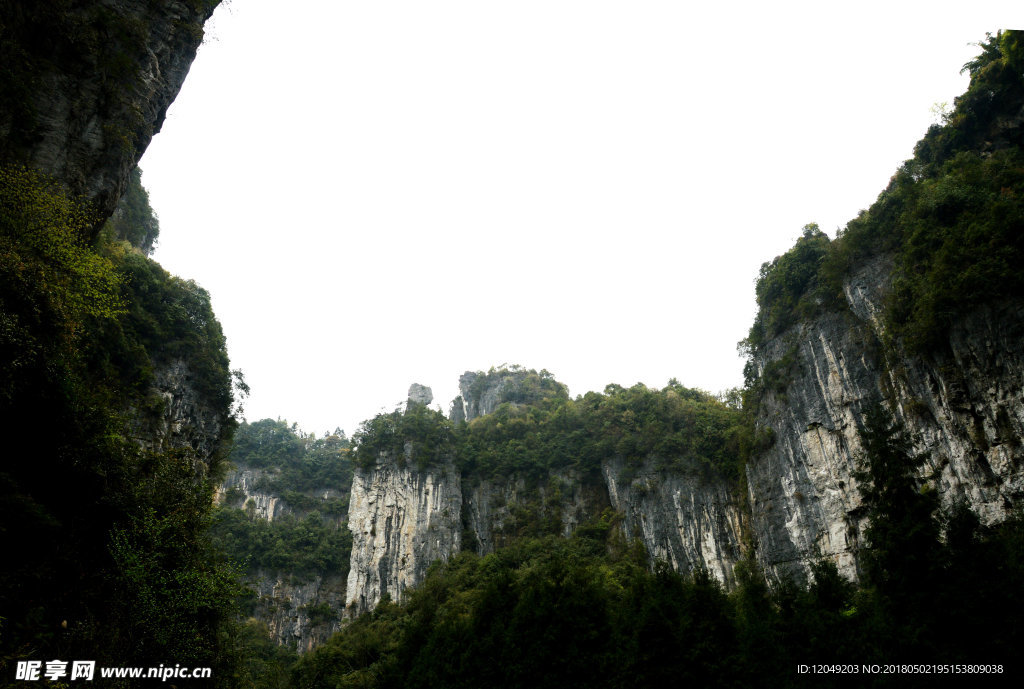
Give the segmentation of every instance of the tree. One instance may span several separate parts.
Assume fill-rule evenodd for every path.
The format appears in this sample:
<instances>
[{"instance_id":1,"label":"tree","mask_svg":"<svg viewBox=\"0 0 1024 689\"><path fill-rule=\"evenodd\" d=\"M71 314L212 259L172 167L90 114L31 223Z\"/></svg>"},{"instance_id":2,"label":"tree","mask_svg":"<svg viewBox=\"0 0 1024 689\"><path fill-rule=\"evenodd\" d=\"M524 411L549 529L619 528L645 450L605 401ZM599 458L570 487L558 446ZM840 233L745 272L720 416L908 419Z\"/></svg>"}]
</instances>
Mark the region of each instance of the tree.
<instances>
[{"instance_id":1,"label":"tree","mask_svg":"<svg viewBox=\"0 0 1024 689\"><path fill-rule=\"evenodd\" d=\"M941 575L941 557L940 526L935 514L940 502L933 489L918 478L917 471L925 457L913 455L910 440L901 427L880 404L868 409L861 435L866 469L857 476L862 498L867 506L870 523L866 531L868 547L863 559L866 583L874 589L888 631L894 634L893 642L921 649L922 631L931 628L933 601Z\"/></svg>"}]
</instances>

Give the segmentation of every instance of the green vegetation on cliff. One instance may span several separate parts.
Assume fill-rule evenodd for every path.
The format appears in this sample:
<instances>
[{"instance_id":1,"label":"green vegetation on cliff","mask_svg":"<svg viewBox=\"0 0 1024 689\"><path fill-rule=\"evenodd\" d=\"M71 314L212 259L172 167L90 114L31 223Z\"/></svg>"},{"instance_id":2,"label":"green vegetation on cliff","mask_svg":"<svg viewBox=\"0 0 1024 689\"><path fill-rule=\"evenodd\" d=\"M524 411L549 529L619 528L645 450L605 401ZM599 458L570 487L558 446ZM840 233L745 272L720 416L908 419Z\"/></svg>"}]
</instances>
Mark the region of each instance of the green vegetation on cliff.
<instances>
[{"instance_id":1,"label":"green vegetation on cliff","mask_svg":"<svg viewBox=\"0 0 1024 689\"><path fill-rule=\"evenodd\" d=\"M674 381L660 391L640 384L629 388L609 384L603 394L591 392L572 401L556 383L560 395L524 395L521 402L506 400L493 412L464 424L453 424L439 412L418 406L405 413L382 414L364 423L354 437L356 463L363 467L370 467L384 454L402 461L412 460L420 469L449 457L469 476L519 475L541 477L554 470L570 469L596 477L603 461L620 458L633 467L649 459L666 466L698 466L736 476L740 463L744 432L742 413L704 391L686 388Z\"/></svg>"},{"instance_id":2,"label":"green vegetation on cliff","mask_svg":"<svg viewBox=\"0 0 1024 689\"><path fill-rule=\"evenodd\" d=\"M159 234L159 225L158 220L150 204L148 192L142 184L140 168L135 167L132 171L127 188L112 216L104 226L105 241L109 242L114 240L125 241L148 255L152 253Z\"/></svg>"},{"instance_id":3,"label":"green vegetation on cliff","mask_svg":"<svg viewBox=\"0 0 1024 689\"><path fill-rule=\"evenodd\" d=\"M556 380L551 373L544 369L539 372L516 365L506 365L497 368L493 367L485 373L481 372L475 373L466 395L471 399L481 399L488 388L498 390L497 403L536 404L549 399L568 400L568 392L566 386Z\"/></svg>"},{"instance_id":4,"label":"green vegetation on cliff","mask_svg":"<svg viewBox=\"0 0 1024 689\"><path fill-rule=\"evenodd\" d=\"M976 306L1024 295L1024 190L1024 127L1020 126L1024 103L1024 31L1004 31L980 44L983 53L963 68L971 74L970 86L941 125L933 125L916 147L914 157L903 164L872 206L855 218L831 241L813 225L807 227L793 250L762 266L756 292L760 311L745 343L753 351L809 315L843 304L841 281L872 256L892 256L895 278L885 304L885 319L891 336L901 339L917 353L940 347L950 324Z\"/></svg>"},{"instance_id":5,"label":"green vegetation on cliff","mask_svg":"<svg viewBox=\"0 0 1024 689\"><path fill-rule=\"evenodd\" d=\"M243 509L220 508L216 511L212 531L213 542L234 562L245 568L250 575L255 575L261 571L285 573L303 579L313 576L344 576L348 575L352 538L348 529L324 518L317 510L300 518L290 514L283 515L271 521L252 517Z\"/></svg>"},{"instance_id":6,"label":"green vegetation on cliff","mask_svg":"<svg viewBox=\"0 0 1024 689\"><path fill-rule=\"evenodd\" d=\"M296 425L280 420L263 419L252 423L243 423L236 432L234 443L228 460L239 468L265 469L255 488L280 496L297 510L324 509L324 501L319 499L313 504L299 494L330 490L347 500L353 473L349 442L340 428L319 438L303 432Z\"/></svg>"},{"instance_id":7,"label":"green vegetation on cliff","mask_svg":"<svg viewBox=\"0 0 1024 689\"><path fill-rule=\"evenodd\" d=\"M269 521L255 516L254 504L236 484L227 489L221 506L216 509L212 532L213 542L252 577L264 572L278 572L302 579L315 575L344 577L348 573L352 538L344 522L354 468L349 456L349 444L340 430L321 438L303 433L298 427L281 420L265 419L251 423L243 423L236 432L234 445L228 458L238 471L259 470L259 477L249 489L277 497L289 511Z\"/></svg>"},{"instance_id":8,"label":"green vegetation on cliff","mask_svg":"<svg viewBox=\"0 0 1024 689\"><path fill-rule=\"evenodd\" d=\"M11 678L13 660L29 658L89 658L101 665L157 665L169 661L227 669L232 653L227 635L239 589L208 541L213 485L220 477L223 449L233 430L231 377L222 334L203 290L171 277L125 243L91 240L96 220L84 203L67 195L59 184L23 167L0 167L0 431L7 440L0 475L0 546L7 563L0 573L0 673ZM151 384L156 370L173 359L185 362L177 394L192 390L208 436L200 447L175 440L165 428L169 412Z\"/></svg>"},{"instance_id":9,"label":"green vegetation on cliff","mask_svg":"<svg viewBox=\"0 0 1024 689\"><path fill-rule=\"evenodd\" d=\"M736 568L737 587L728 593L703 570L681 575L662 563L650 570L643 550L624 542L611 521L603 519L581 526L571 538L524 538L483 557L466 552L435 566L402 606L385 600L294 665L293 687L553 687L576 686L617 688L698 684L718 687L803 686L796 666L817 663L867 665L893 662L1003 664L997 682L1020 675L1011 663L1023 638L1016 622L1024 616L1024 599L1015 583L1024 573L1021 518L987 529L964 507L940 515L933 493L922 487L905 435L882 408L874 409L862 434L866 457L861 490L870 521L862 587L843 579L829 560L813 564L811 582L782 581L770 590L761 571L748 559ZM816 675L814 686L848 686L848 675Z\"/></svg>"}]
</instances>

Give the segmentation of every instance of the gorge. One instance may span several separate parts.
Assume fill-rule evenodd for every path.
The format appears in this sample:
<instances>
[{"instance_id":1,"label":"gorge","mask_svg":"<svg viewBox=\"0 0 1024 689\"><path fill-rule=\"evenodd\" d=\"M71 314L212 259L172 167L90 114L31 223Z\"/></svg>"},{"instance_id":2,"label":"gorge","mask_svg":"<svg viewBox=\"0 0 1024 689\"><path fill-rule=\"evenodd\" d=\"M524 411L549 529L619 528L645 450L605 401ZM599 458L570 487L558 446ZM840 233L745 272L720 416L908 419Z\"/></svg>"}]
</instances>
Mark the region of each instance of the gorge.
<instances>
[{"instance_id":1,"label":"gorge","mask_svg":"<svg viewBox=\"0 0 1024 689\"><path fill-rule=\"evenodd\" d=\"M174 663L214 668L216 686L643 685L719 673L720 685L741 686L760 674L781 685L805 650L903 662L916 654L951 662L1007 662L1019 639L1020 513L1024 482L1024 50L1019 31L989 36L968 69L972 84L941 123L931 128L873 205L831 238L812 223L790 251L763 265L757 284L758 315L741 349L747 354L746 386L716 396L672 381L663 389L615 386L573 397L552 373L512 366L463 373L449 414L433 409L431 388L414 383L402 408L370 418L349 438L339 428L319 438L281 420L243 421L238 405L248 386L229 363L224 335L203 287L169 274L150 258L158 226L136 165L181 86L217 1L171 0L164 2L13 3L0 28L0 416L8 448L0 475L0 549L19 554L0 569L0 670L7 681L28 657L94 658L106 666Z\"/></svg>"}]
</instances>

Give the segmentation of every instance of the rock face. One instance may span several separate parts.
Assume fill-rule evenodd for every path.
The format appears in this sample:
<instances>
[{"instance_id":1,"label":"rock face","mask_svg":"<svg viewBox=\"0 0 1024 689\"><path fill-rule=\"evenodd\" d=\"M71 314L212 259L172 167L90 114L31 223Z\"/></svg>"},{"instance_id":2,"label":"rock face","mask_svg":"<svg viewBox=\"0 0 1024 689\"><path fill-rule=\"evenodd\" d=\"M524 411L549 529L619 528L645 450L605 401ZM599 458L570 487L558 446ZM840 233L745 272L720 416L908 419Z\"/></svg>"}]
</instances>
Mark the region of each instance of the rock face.
<instances>
[{"instance_id":1,"label":"rock face","mask_svg":"<svg viewBox=\"0 0 1024 689\"><path fill-rule=\"evenodd\" d=\"M58 6L27 0L11 0L12 8L4 10L4 30L0 37L0 63L4 64L4 75L0 82L0 162L27 164L65 183L73 194L86 196L105 220L113 211L128 182L129 174L164 121L167 109L180 90L203 36L202 26L220 0L166 0L154 2L110 0L100 3L63 3Z\"/></svg>"},{"instance_id":2,"label":"rock face","mask_svg":"<svg viewBox=\"0 0 1024 689\"><path fill-rule=\"evenodd\" d=\"M409 463L384 456L372 469L357 471L350 500L349 526L354 536L347 595L348 615L374 608L385 592L394 600L402 600L406 589L422 581L432 561L447 560L463 548L487 555L518 537L539 533L557 533L567 537L586 522L597 519L609 508L623 514L622 532L627 539L641 539L652 558L667 561L680 572L702 567L728 586L733 582L733 567L741 557L742 512L733 490L723 479L697 471L662 471L651 461L627 478L621 461L606 461L601 479L586 479L569 471L553 472L541 481L515 476L482 480L462 476L450 462L422 473Z\"/></svg>"},{"instance_id":3,"label":"rock face","mask_svg":"<svg viewBox=\"0 0 1024 689\"><path fill-rule=\"evenodd\" d=\"M432 402L433 396L431 388L414 382L409 388L408 397L406 408L407 411L415 405L426 406Z\"/></svg>"},{"instance_id":4,"label":"rock face","mask_svg":"<svg viewBox=\"0 0 1024 689\"><path fill-rule=\"evenodd\" d=\"M305 581L296 581L292 576L279 573L259 571L250 583L257 596L254 615L266 623L273 639L280 645L294 646L299 653L305 653L322 644L332 635L341 629L341 613L345 599L345 581L342 577L334 576L323 577L317 576Z\"/></svg>"},{"instance_id":5,"label":"rock face","mask_svg":"<svg viewBox=\"0 0 1024 689\"><path fill-rule=\"evenodd\" d=\"M302 654L323 643L341 627L345 600L346 576L337 574L313 575L260 568L246 572L245 583L256 595L250 615L266 623L272 639L278 644L292 647ZM215 494L215 502L226 507L246 510L250 519L260 519L272 522L290 514L302 520L317 506L296 509L267 485L280 474L280 469L239 465L229 471ZM341 497L337 489L321 487L303 494L307 497L325 501ZM322 519L344 528L345 515L337 516L322 512Z\"/></svg>"},{"instance_id":6,"label":"rock face","mask_svg":"<svg viewBox=\"0 0 1024 689\"><path fill-rule=\"evenodd\" d=\"M621 459L604 463L602 468L611 505L624 516L623 530L627 540L640 539L652 558L667 562L677 571L686 572L701 566L729 588L734 582L733 567L740 561L744 516L733 487L719 477L701 470L695 465L688 471L666 471L659 469L651 459L628 478Z\"/></svg>"},{"instance_id":7,"label":"rock face","mask_svg":"<svg viewBox=\"0 0 1024 689\"><path fill-rule=\"evenodd\" d=\"M446 560L461 548L461 477L450 461L423 471L416 470L411 456L396 458L383 455L373 468L357 470L353 481L349 507L349 525L353 538L351 561L346 597L347 614L357 614L373 608L385 592L395 601L402 601L406 589L422 581L430 564L437 560ZM407 455L411 455L411 446L407 446Z\"/></svg>"},{"instance_id":8,"label":"rock face","mask_svg":"<svg viewBox=\"0 0 1024 689\"><path fill-rule=\"evenodd\" d=\"M512 393L517 389L528 376L528 372L519 370L501 370L497 375L466 371L459 379L460 396L455 400L450 417L454 420L463 420L468 421L493 412Z\"/></svg>"},{"instance_id":9,"label":"rock face","mask_svg":"<svg viewBox=\"0 0 1024 689\"><path fill-rule=\"evenodd\" d=\"M208 465L214 453L220 450L226 421L222 411L215 410L208 398L197 389L194 374L187 360L175 359L165 363L155 365L153 383L148 394L151 400L160 400L145 413L135 409L131 415L133 430L141 445L151 450L185 449L194 451L197 460Z\"/></svg>"},{"instance_id":10,"label":"rock face","mask_svg":"<svg viewBox=\"0 0 1024 689\"><path fill-rule=\"evenodd\" d=\"M986 524L1002 520L1024 494L1024 450L1020 442L1024 429L1024 304L1014 302L976 311L950 329L946 351L926 359L906 352L898 344L882 346L886 336L879 312L891 275L891 262L883 257L860 268L843 285L849 312L828 313L801 324L769 343L756 363L761 369L790 355L792 363L785 393L769 393L762 403L758 424L774 431L775 444L747 465L752 534L758 558L771 578L805 572L808 561L820 555L835 559L842 573L852 578L858 575L857 550L865 523L854 471L859 465L859 431L866 407L883 400L913 436L915 451L928 456L923 474L936 487L945 505L963 498Z\"/></svg>"},{"instance_id":11,"label":"rock face","mask_svg":"<svg viewBox=\"0 0 1024 689\"><path fill-rule=\"evenodd\" d=\"M584 480L573 472L564 471L551 473L546 481L540 483L517 476L471 482L463 481L462 506L464 538L472 541L463 545L483 555L490 553L524 532L539 527L548 532L556 532L567 538L581 524L598 516L610 505L603 485Z\"/></svg>"},{"instance_id":12,"label":"rock face","mask_svg":"<svg viewBox=\"0 0 1024 689\"><path fill-rule=\"evenodd\" d=\"M247 467L238 467L227 475L215 494L215 503L220 504L231 502L230 506L241 507L248 505L252 500L253 517L269 521L292 512L289 506L277 495L263 490L260 486L261 481L267 473L264 469ZM238 496L236 500L232 500L232 496Z\"/></svg>"}]
</instances>

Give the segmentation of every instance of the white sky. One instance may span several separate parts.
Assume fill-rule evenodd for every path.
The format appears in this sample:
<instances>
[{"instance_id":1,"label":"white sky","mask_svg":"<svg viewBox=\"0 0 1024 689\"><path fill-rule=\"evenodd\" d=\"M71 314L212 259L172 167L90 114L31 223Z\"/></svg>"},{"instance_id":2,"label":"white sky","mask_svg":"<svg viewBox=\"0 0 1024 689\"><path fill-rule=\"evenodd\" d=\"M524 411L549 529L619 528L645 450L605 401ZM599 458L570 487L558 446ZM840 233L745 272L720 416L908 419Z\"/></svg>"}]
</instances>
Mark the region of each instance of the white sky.
<instances>
[{"instance_id":1,"label":"white sky","mask_svg":"<svg viewBox=\"0 0 1024 689\"><path fill-rule=\"evenodd\" d=\"M698 3L649 0L290 0L236 0L218 10L186 84L140 165L162 228L156 258L170 271L206 286L227 335L232 366L242 368L252 389L246 418L282 417L318 434L339 425L350 434L367 418L404 400L410 382L429 385L446 412L461 373L507 362L550 371L576 395L614 383L662 386L671 378L714 392L742 384L742 365L735 348L755 316L754 283L760 264L787 250L809 221L832 234L875 198L934 118L930 108L963 92L968 79L958 73L987 31L1024 26L1022 5L1008 2Z\"/></svg>"}]
</instances>

